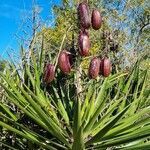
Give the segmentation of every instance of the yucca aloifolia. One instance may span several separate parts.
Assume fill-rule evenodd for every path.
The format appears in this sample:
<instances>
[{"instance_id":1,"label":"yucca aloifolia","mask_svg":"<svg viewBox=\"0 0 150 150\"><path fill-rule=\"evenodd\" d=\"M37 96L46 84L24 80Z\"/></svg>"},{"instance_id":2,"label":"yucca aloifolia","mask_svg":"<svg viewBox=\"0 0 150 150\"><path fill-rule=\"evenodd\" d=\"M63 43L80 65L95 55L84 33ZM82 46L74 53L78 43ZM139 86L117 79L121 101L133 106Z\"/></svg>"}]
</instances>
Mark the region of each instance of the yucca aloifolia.
<instances>
[{"instance_id":1,"label":"yucca aloifolia","mask_svg":"<svg viewBox=\"0 0 150 150\"><path fill-rule=\"evenodd\" d=\"M95 57L91 60L89 68L89 77L94 79L99 75L100 65L100 59L96 57Z\"/></svg>"},{"instance_id":2,"label":"yucca aloifolia","mask_svg":"<svg viewBox=\"0 0 150 150\"><path fill-rule=\"evenodd\" d=\"M62 52L61 50L58 60L58 65L61 71L65 74L69 74L71 70L71 64L72 66L71 61L72 61L71 58L72 58L70 53L68 51L64 50Z\"/></svg>"},{"instance_id":3,"label":"yucca aloifolia","mask_svg":"<svg viewBox=\"0 0 150 150\"><path fill-rule=\"evenodd\" d=\"M106 57L102 59L100 65L100 75L101 73L104 77L108 77L110 75L112 67L111 62L109 58Z\"/></svg>"},{"instance_id":4,"label":"yucca aloifolia","mask_svg":"<svg viewBox=\"0 0 150 150\"><path fill-rule=\"evenodd\" d=\"M117 74L110 75L111 67L110 60L105 57L102 61L100 68L97 57L92 60L89 72L92 78L96 78L100 69L103 76L108 78L99 78L96 80L90 80L89 82L82 70L80 58L76 61L74 65L75 69L74 74L67 77L63 75L58 71L56 73L56 82L45 88L41 83L41 78L44 60L42 60L43 56L42 48L41 47L40 57L30 57L31 67L26 62L19 73L18 71L18 67L13 66L5 72L6 74L0 73L0 85L5 91L7 100L17 106L21 113L31 119L39 131L32 128L32 123L22 123L22 116L18 120L18 116L9 109L9 105L6 105L0 100L0 126L5 129L9 130L22 137L31 143L37 144L38 148L29 147L33 149L66 150L80 150L89 149L101 150L114 148L119 150L132 149L149 149L149 142L146 142L150 135L150 119L148 114L150 114L150 108L142 104L149 100L149 95L145 97L147 71L140 72L139 67L136 66L129 74L121 72ZM69 74L71 70L71 63L70 59L71 54L64 49L56 59L56 66L58 61L58 66L64 74ZM80 53L83 57L88 55L90 46L89 37L86 32L80 33L79 43ZM25 73L29 84L24 83L21 76L20 78L21 71ZM66 32L59 50L61 50L64 45L64 39L68 36ZM48 79L49 72L45 74L45 79ZM50 66L50 72L52 72L54 66ZM52 77L48 80L51 82L53 78ZM65 80L60 80L62 76ZM51 55L52 60L54 55L48 54ZM88 26L83 26L83 28Z\"/></svg>"},{"instance_id":5,"label":"yucca aloifolia","mask_svg":"<svg viewBox=\"0 0 150 150\"><path fill-rule=\"evenodd\" d=\"M78 13L80 26L84 28L84 29L88 29L90 26L90 18L89 7L87 3L85 2L83 2L79 4L78 9Z\"/></svg>"},{"instance_id":6,"label":"yucca aloifolia","mask_svg":"<svg viewBox=\"0 0 150 150\"><path fill-rule=\"evenodd\" d=\"M89 36L87 31L80 31L79 37L78 38L79 52L81 56L87 56L91 53L89 51L90 49L90 41Z\"/></svg>"},{"instance_id":7,"label":"yucca aloifolia","mask_svg":"<svg viewBox=\"0 0 150 150\"><path fill-rule=\"evenodd\" d=\"M98 10L94 9L92 12L92 16L91 21L93 29L96 30L100 29L102 22L102 18L100 12Z\"/></svg>"},{"instance_id":8,"label":"yucca aloifolia","mask_svg":"<svg viewBox=\"0 0 150 150\"><path fill-rule=\"evenodd\" d=\"M129 74L120 72L120 73L112 75L106 78L98 78L98 80L91 80L87 83L87 79L82 78L82 83L83 91L78 94L82 94L82 98L77 95L75 86L77 82L69 82L64 87L63 82L59 85L54 83L50 88L45 89L40 85L41 77L40 71L43 65L39 66L39 61L33 63L33 69L26 64L26 74L30 82L30 85L23 83L17 68L13 67L5 72L5 74L0 73L0 80L1 78L0 86L6 91L5 96L7 96L7 100L15 105L27 119L30 117L31 123L22 122L22 116L18 120L18 116L9 109L9 105L6 105L0 100L0 129L4 128L16 134L14 136L22 137L37 146L31 149L64 150L76 150L93 149L97 150L102 149L110 149L114 147L119 150L124 149L143 149L141 150L149 149L149 142L147 142L150 135L150 120L149 116L150 112L150 107L145 105L145 102L149 100L149 95L145 95L147 80L147 70L142 71L136 66ZM104 65L109 65L109 60L105 58ZM41 129L39 131L32 128L33 123L37 129ZM72 78L75 81L76 76L71 76L68 80ZM57 72L56 81L58 78L59 72ZM65 56L70 54L65 51ZM12 75L12 68L14 68L14 72Z\"/></svg>"},{"instance_id":9,"label":"yucca aloifolia","mask_svg":"<svg viewBox=\"0 0 150 150\"><path fill-rule=\"evenodd\" d=\"M44 77L43 78L44 82L48 84L54 80L55 74L55 66L52 64L48 64L50 63L46 64L45 68L44 69Z\"/></svg>"}]
</instances>

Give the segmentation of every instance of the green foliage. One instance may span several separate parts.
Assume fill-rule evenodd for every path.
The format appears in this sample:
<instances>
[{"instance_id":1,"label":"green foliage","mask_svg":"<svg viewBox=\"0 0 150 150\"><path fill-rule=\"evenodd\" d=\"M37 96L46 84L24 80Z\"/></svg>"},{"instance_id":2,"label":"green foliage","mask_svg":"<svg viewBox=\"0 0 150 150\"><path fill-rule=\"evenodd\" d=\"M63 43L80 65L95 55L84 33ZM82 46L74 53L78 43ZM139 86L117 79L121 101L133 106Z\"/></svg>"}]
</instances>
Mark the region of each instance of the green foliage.
<instances>
[{"instance_id":1,"label":"green foliage","mask_svg":"<svg viewBox=\"0 0 150 150\"><path fill-rule=\"evenodd\" d=\"M50 85L46 87L46 86L42 84L42 69L44 64L42 59L41 63L35 60L35 56L32 52L30 63L32 66L26 63L21 73L12 65L15 71L13 74L8 70L6 74L0 73L2 80L0 84L6 92L5 95L8 101L16 105L21 111L21 114L14 114L10 109L9 106L1 102L0 105L1 109L0 116L0 123L1 129L6 129L26 139L32 143L35 143L39 148L54 149L92 149L90 148L99 149L105 149L111 147L118 149L134 148L135 147L139 148L148 147L149 143L144 141L150 136L149 116L150 112L149 106L144 105L149 98L149 93L148 95L144 93L146 87L147 77L147 70L140 70L139 66L139 62L136 63L132 71L128 73L120 73L112 75L107 78L100 78L96 80L98 81L85 79L82 82L82 86L84 90L82 93L83 98L77 99L76 92L74 85L74 76L67 77L63 77L58 70L55 81ZM30 128L30 124L20 122L22 119L22 114L28 118L30 118L39 129L41 131L35 131L34 128ZM73 78L73 83L71 82L63 85L69 78ZM39 61L42 56L43 52L39 52ZM22 74L24 74L26 80L22 80ZM58 79L62 76L62 81Z\"/></svg>"},{"instance_id":2,"label":"green foliage","mask_svg":"<svg viewBox=\"0 0 150 150\"><path fill-rule=\"evenodd\" d=\"M3 60L0 60L0 71L4 71L5 67L6 67L7 61Z\"/></svg>"}]
</instances>

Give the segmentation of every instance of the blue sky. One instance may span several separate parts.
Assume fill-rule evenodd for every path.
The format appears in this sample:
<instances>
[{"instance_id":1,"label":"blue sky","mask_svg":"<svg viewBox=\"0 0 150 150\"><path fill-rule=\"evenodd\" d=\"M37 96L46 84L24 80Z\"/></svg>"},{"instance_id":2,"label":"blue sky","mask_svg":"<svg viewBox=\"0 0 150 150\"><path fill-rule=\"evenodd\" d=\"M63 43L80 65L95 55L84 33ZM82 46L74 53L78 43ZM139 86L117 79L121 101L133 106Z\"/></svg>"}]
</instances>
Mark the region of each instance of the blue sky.
<instances>
[{"instance_id":1,"label":"blue sky","mask_svg":"<svg viewBox=\"0 0 150 150\"><path fill-rule=\"evenodd\" d=\"M51 9L53 5L59 5L61 1L62 0L0 0L0 59L3 58L7 58L7 53L5 52L12 48L13 49L17 51L18 53L19 45L16 34L17 35L19 35L21 31L22 33L23 23L23 19L25 22L25 17L27 17L31 15L33 5L33 1L35 1L36 5L38 5L40 9L40 17L44 20L46 21L48 17L48 16L52 15L51 13Z\"/></svg>"}]
</instances>

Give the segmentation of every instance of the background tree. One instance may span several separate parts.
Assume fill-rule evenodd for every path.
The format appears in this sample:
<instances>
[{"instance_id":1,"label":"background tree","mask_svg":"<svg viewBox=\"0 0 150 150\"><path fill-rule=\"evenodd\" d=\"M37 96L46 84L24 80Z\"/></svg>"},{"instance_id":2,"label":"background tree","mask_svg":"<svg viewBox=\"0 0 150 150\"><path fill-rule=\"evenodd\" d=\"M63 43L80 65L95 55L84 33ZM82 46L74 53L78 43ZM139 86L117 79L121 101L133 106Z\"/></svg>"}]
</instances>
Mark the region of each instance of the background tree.
<instances>
[{"instance_id":1,"label":"background tree","mask_svg":"<svg viewBox=\"0 0 150 150\"><path fill-rule=\"evenodd\" d=\"M101 54L105 46L102 40L103 36L103 31L107 32L108 31L110 32L110 36L113 41L107 44L108 48L111 48L115 44L117 49L117 53L110 53L110 56L114 55L116 59L114 61L119 64L121 68L132 65L136 61L141 52L147 52L149 45L148 40L149 42L148 26L149 28L149 10L147 4L149 2L140 0L138 1L129 1L131 0L123 1L104 1L94 0L89 2L91 10L96 6L101 11L103 18L103 25L98 35L98 33L90 29L90 37L92 42L91 47L91 52L93 55L97 54ZM64 32L66 32L68 25L76 26L78 24L77 19L77 14L76 9L79 1L69 0L71 1L63 1L61 7L55 6L54 11L56 15L56 22L54 28L44 28L43 31L46 44L47 48L46 49L53 51L57 51L60 44L61 38ZM71 48L72 30L74 31L74 35L75 43L77 43L76 39L79 31L79 25L77 28L73 29L68 32L67 41L63 48L67 47Z\"/></svg>"}]
</instances>

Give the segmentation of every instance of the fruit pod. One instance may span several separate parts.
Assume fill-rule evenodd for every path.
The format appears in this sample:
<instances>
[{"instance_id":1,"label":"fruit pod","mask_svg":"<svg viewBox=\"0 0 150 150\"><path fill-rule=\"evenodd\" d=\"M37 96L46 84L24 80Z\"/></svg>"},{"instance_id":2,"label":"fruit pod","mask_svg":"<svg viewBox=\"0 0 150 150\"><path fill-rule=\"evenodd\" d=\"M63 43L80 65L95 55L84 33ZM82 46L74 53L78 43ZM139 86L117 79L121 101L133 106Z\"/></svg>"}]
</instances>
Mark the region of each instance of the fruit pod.
<instances>
[{"instance_id":1,"label":"fruit pod","mask_svg":"<svg viewBox=\"0 0 150 150\"><path fill-rule=\"evenodd\" d=\"M96 30L100 29L102 23L102 19L101 15L99 11L95 9L95 10L92 11L92 16L91 21L93 29Z\"/></svg>"},{"instance_id":2,"label":"fruit pod","mask_svg":"<svg viewBox=\"0 0 150 150\"><path fill-rule=\"evenodd\" d=\"M69 74L71 70L71 54L65 50L63 50L62 52L61 50L58 60L58 65L61 71L65 74Z\"/></svg>"},{"instance_id":3,"label":"fruit pod","mask_svg":"<svg viewBox=\"0 0 150 150\"><path fill-rule=\"evenodd\" d=\"M108 77L110 75L112 66L109 58L104 58L101 60L100 67L100 72L104 77Z\"/></svg>"},{"instance_id":4,"label":"fruit pod","mask_svg":"<svg viewBox=\"0 0 150 150\"><path fill-rule=\"evenodd\" d=\"M91 60L89 68L89 77L93 79L97 79L95 78L99 75L100 65L100 59L96 57L95 57Z\"/></svg>"},{"instance_id":5,"label":"fruit pod","mask_svg":"<svg viewBox=\"0 0 150 150\"><path fill-rule=\"evenodd\" d=\"M79 4L78 9L78 14L79 20L81 27L85 28L83 29L88 29L90 26L90 16L88 4L85 2L83 2Z\"/></svg>"},{"instance_id":6,"label":"fruit pod","mask_svg":"<svg viewBox=\"0 0 150 150\"><path fill-rule=\"evenodd\" d=\"M55 68L53 64L49 64L49 63L45 66L44 73L44 82L48 84L54 80L55 74Z\"/></svg>"},{"instance_id":7,"label":"fruit pod","mask_svg":"<svg viewBox=\"0 0 150 150\"><path fill-rule=\"evenodd\" d=\"M81 56L88 56L89 55L90 43L89 37L87 33L85 32L80 32L78 40L79 48L79 52Z\"/></svg>"}]
</instances>

